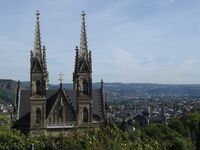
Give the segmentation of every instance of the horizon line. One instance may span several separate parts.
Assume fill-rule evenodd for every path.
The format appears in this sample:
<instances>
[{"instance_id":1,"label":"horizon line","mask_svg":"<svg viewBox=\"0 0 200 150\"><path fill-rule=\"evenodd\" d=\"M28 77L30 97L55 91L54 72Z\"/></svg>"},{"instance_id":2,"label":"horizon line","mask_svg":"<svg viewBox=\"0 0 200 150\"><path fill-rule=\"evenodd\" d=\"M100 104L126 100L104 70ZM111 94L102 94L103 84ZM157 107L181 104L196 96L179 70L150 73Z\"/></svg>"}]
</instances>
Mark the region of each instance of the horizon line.
<instances>
[{"instance_id":1,"label":"horizon line","mask_svg":"<svg viewBox=\"0 0 200 150\"><path fill-rule=\"evenodd\" d=\"M150 82L125 82L115 81L111 81L105 82L104 80L104 84L118 84L116 83L121 84L151 84L166 85L200 85L200 83L164 83ZM29 81L25 81L17 80L19 81L12 79L0 79L0 80L4 80L18 82L18 81L23 82L31 82ZM63 83L61 84L73 84L73 82L65 82ZM54 85L58 85L61 83L49 83L48 84ZM97 81L99 82L93 82L93 84L96 83L101 83L101 81Z\"/></svg>"}]
</instances>

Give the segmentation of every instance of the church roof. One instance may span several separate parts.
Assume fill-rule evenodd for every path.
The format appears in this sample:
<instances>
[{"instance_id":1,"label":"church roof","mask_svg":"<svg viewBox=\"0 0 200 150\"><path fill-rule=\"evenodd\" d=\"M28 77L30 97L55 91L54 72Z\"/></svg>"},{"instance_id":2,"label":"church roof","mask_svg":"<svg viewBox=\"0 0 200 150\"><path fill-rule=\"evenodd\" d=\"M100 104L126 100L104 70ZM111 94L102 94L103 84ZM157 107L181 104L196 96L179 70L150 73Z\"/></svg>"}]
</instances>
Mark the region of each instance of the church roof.
<instances>
[{"instance_id":1,"label":"church roof","mask_svg":"<svg viewBox=\"0 0 200 150\"><path fill-rule=\"evenodd\" d=\"M47 98L47 101L46 106L47 104L46 111L46 117L48 117L50 112L52 109L56 101L59 96L60 93L66 100L71 107L70 107L72 110L73 112L75 110L72 104L70 103L69 98L69 97L66 92L68 92L62 89L60 89L56 91L54 90L53 90L50 92L55 94L52 94L54 95L50 94L51 95L53 96L49 96L51 97ZM72 96L76 94L74 92L74 94Z\"/></svg>"},{"instance_id":2,"label":"church roof","mask_svg":"<svg viewBox=\"0 0 200 150\"><path fill-rule=\"evenodd\" d=\"M20 96L19 115L19 119L20 120L16 121L15 126L25 127L25 126L29 127L30 125L30 108L31 110L30 101L30 90L21 90ZM92 107L93 115L94 119L98 119L102 117L101 111L102 113L100 91L98 90L93 90L92 97L93 102ZM47 116L50 112L58 96L59 92L59 90L48 90L47 92L46 111ZM66 96L74 111L76 111L76 91L74 90L62 90L65 92Z\"/></svg>"}]
</instances>

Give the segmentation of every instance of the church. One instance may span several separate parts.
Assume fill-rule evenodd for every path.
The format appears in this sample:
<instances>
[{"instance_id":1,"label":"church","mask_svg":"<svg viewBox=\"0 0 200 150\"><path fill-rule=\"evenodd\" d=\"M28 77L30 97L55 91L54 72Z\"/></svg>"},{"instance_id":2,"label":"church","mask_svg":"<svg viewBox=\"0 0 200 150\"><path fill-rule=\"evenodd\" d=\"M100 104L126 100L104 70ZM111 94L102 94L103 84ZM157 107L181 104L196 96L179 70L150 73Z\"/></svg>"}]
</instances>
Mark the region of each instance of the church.
<instances>
[{"instance_id":1,"label":"church","mask_svg":"<svg viewBox=\"0 0 200 150\"><path fill-rule=\"evenodd\" d=\"M65 133L78 129L83 130L81 129L105 126L107 122L105 94L103 86L103 80L101 80L101 85L100 89L92 89L92 59L91 52L92 51L88 50L86 29L85 17L86 13L82 12L82 23L81 30L80 47L76 46L75 51L75 65L73 75L73 89L64 89L62 83L62 77L60 80L60 87L56 90L52 90L48 89L48 75L46 55L46 47L41 45L40 24L40 14L38 10L36 13L36 23L35 32L34 47L30 53L30 89L23 89L18 81L18 87L14 106L13 119L14 124L13 127L25 133L35 134L46 133L54 134Z\"/></svg>"}]
</instances>

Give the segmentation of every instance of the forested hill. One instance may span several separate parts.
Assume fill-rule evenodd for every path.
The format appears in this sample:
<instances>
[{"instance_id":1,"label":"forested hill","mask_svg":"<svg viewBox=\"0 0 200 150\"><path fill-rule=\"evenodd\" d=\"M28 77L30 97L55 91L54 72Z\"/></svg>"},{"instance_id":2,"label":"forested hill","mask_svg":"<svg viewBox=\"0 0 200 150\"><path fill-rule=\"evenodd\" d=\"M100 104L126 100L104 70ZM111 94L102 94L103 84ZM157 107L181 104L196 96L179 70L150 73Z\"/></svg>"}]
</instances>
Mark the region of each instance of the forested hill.
<instances>
[{"instance_id":1,"label":"forested hill","mask_svg":"<svg viewBox=\"0 0 200 150\"><path fill-rule=\"evenodd\" d=\"M158 98L162 97L163 98L168 98L172 97L173 100L173 98L192 97L200 97L200 84L184 84L180 85L172 84L159 84L139 83L104 83L104 88L105 90L108 94L108 100L120 100L129 99L144 98L144 99L149 97ZM0 79L0 102L4 102L9 103L13 102L15 97L17 86L17 81ZM31 82L25 81L22 82L22 88L27 89L29 89L30 83ZM73 85L70 83L64 83L63 86L66 89L72 89ZM49 89L58 89L60 85L50 84L49 85ZM100 83L93 83L93 88L96 89L100 88Z\"/></svg>"},{"instance_id":2,"label":"forested hill","mask_svg":"<svg viewBox=\"0 0 200 150\"><path fill-rule=\"evenodd\" d=\"M169 99L170 98L174 99L179 98L196 97L200 97L200 84L159 84L139 83L126 83L128 84L122 83L106 83L105 86L106 91L108 91L111 96L117 100L131 99L140 98L138 99L157 98L165 98Z\"/></svg>"},{"instance_id":3,"label":"forested hill","mask_svg":"<svg viewBox=\"0 0 200 150\"><path fill-rule=\"evenodd\" d=\"M13 80L1 79L0 80L0 103L12 103L14 101L16 93L17 87L17 82Z\"/></svg>"},{"instance_id":4,"label":"forested hill","mask_svg":"<svg viewBox=\"0 0 200 150\"><path fill-rule=\"evenodd\" d=\"M191 97L200 97L200 84L179 84L181 85L173 84L158 84L140 83L104 83L104 88L105 90L108 94L108 100L122 100L141 99L154 98L179 99ZM96 89L100 88L100 83L93 83L93 88ZM67 89L68 89L72 88L72 84L64 84L63 87ZM50 85L49 88L52 89L56 89L60 86L58 85Z\"/></svg>"}]
</instances>

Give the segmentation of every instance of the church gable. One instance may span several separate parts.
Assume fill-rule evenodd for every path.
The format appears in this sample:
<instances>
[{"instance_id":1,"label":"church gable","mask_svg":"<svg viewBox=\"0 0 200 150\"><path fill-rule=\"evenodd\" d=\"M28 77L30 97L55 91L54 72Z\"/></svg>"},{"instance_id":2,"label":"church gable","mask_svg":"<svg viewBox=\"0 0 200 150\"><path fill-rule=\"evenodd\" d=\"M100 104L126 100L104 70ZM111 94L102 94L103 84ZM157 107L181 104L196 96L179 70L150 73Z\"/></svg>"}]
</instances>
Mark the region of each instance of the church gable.
<instances>
[{"instance_id":1,"label":"church gable","mask_svg":"<svg viewBox=\"0 0 200 150\"><path fill-rule=\"evenodd\" d=\"M91 72L91 70L86 60L83 59L83 60L80 66L79 71L82 72Z\"/></svg>"},{"instance_id":2,"label":"church gable","mask_svg":"<svg viewBox=\"0 0 200 150\"><path fill-rule=\"evenodd\" d=\"M44 71L42 66L40 62L38 61L40 60L35 59L34 62L32 70L34 72L43 72Z\"/></svg>"},{"instance_id":3,"label":"church gable","mask_svg":"<svg viewBox=\"0 0 200 150\"><path fill-rule=\"evenodd\" d=\"M66 96L64 91L63 90L59 90L59 92L55 95L57 95L54 100L54 102L48 116L47 117L47 126L64 126L69 124L75 122L75 113L73 109L73 108L69 102L69 101ZM48 105L47 107L49 107Z\"/></svg>"}]
</instances>

